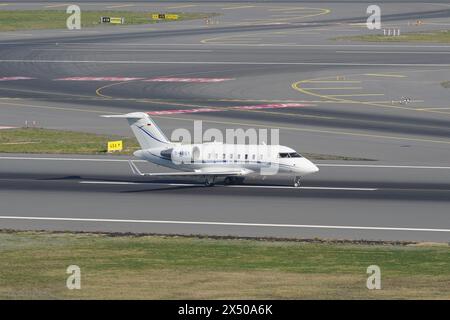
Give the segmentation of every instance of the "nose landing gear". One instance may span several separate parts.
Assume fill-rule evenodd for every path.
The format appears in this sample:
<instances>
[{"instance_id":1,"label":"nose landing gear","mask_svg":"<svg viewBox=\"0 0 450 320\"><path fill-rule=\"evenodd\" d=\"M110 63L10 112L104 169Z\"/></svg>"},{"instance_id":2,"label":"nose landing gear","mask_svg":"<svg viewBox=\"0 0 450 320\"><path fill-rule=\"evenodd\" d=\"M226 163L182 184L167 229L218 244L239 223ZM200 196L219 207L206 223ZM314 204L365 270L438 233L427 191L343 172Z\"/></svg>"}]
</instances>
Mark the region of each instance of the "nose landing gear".
<instances>
[{"instance_id":1,"label":"nose landing gear","mask_svg":"<svg viewBox=\"0 0 450 320\"><path fill-rule=\"evenodd\" d=\"M235 177L226 177L224 180L224 184L227 185L233 184L234 180L233 178Z\"/></svg>"},{"instance_id":2,"label":"nose landing gear","mask_svg":"<svg viewBox=\"0 0 450 320\"><path fill-rule=\"evenodd\" d=\"M301 181L301 177L297 176L295 176L294 179L294 187L298 188L299 186L300 188Z\"/></svg>"}]
</instances>

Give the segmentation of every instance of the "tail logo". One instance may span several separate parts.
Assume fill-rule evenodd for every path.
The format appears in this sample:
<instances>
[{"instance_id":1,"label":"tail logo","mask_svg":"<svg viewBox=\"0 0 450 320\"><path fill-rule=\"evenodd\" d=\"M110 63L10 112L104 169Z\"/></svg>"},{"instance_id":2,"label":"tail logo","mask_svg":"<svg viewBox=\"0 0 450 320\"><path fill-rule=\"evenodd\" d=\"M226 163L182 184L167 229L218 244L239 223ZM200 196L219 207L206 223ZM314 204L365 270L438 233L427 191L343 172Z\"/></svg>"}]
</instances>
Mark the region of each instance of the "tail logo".
<instances>
[{"instance_id":1,"label":"tail logo","mask_svg":"<svg viewBox=\"0 0 450 320\"><path fill-rule=\"evenodd\" d=\"M144 126L135 126L138 128L153 139L157 141L162 143L167 144L167 142L163 141L160 140L155 137L150 133L144 129Z\"/></svg>"}]
</instances>

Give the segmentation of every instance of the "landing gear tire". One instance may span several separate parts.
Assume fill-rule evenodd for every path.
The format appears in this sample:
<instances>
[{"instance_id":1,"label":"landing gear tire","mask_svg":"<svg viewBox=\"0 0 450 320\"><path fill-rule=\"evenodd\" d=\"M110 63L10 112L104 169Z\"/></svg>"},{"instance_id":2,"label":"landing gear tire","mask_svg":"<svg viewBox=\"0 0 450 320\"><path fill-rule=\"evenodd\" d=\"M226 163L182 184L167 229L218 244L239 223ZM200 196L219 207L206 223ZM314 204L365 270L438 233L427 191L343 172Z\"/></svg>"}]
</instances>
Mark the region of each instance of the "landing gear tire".
<instances>
[{"instance_id":1,"label":"landing gear tire","mask_svg":"<svg viewBox=\"0 0 450 320\"><path fill-rule=\"evenodd\" d=\"M205 186L210 187L214 186L215 182L215 177L205 177L205 183L204 181Z\"/></svg>"},{"instance_id":2,"label":"landing gear tire","mask_svg":"<svg viewBox=\"0 0 450 320\"><path fill-rule=\"evenodd\" d=\"M294 187L296 188L300 187L301 183L300 178L301 180L301 177L297 177L297 175L294 179Z\"/></svg>"},{"instance_id":3,"label":"landing gear tire","mask_svg":"<svg viewBox=\"0 0 450 320\"><path fill-rule=\"evenodd\" d=\"M243 183L245 179L245 177L234 177L234 184L243 184Z\"/></svg>"},{"instance_id":4,"label":"landing gear tire","mask_svg":"<svg viewBox=\"0 0 450 320\"><path fill-rule=\"evenodd\" d=\"M227 185L231 185L242 184L245 178L243 177L226 177L224 180L224 184Z\"/></svg>"}]
</instances>

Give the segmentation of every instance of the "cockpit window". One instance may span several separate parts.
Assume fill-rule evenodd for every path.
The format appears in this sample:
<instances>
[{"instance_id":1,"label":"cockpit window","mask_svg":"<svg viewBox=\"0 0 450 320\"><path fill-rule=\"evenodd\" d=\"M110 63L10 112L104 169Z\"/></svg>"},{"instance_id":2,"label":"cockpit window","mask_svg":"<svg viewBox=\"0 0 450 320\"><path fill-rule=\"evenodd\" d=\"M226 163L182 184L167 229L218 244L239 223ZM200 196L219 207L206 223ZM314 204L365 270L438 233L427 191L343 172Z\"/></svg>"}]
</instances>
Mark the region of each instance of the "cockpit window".
<instances>
[{"instance_id":1,"label":"cockpit window","mask_svg":"<svg viewBox=\"0 0 450 320\"><path fill-rule=\"evenodd\" d=\"M279 158L289 158L289 153L279 153Z\"/></svg>"},{"instance_id":2,"label":"cockpit window","mask_svg":"<svg viewBox=\"0 0 450 320\"><path fill-rule=\"evenodd\" d=\"M295 152L291 153L289 153L289 156L292 158L298 158L302 157L299 153Z\"/></svg>"},{"instance_id":3,"label":"cockpit window","mask_svg":"<svg viewBox=\"0 0 450 320\"><path fill-rule=\"evenodd\" d=\"M279 158L300 158L302 157L299 153L295 152L291 152L293 153L279 153Z\"/></svg>"}]
</instances>

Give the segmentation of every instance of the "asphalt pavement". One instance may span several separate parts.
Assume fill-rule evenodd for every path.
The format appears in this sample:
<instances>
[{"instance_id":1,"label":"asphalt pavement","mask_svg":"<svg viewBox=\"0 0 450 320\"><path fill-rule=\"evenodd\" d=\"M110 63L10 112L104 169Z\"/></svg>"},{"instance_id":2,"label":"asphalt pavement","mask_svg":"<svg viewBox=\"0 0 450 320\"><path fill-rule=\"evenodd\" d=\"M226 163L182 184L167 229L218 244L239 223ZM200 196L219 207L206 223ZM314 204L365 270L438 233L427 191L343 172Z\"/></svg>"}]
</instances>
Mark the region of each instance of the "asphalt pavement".
<instances>
[{"instance_id":1,"label":"asphalt pavement","mask_svg":"<svg viewBox=\"0 0 450 320\"><path fill-rule=\"evenodd\" d=\"M212 12L221 14L210 21L198 20L135 26L86 28L79 31L57 30L0 32L0 126L22 126L27 121L42 127L124 135L132 135L125 122L100 118L99 115L138 111L161 112L155 119L168 136L179 127L192 130L193 120L203 120L204 128L233 128L280 129L280 142L301 152L368 159L373 161L319 161L319 174L305 178L302 188L294 189L288 179L248 180L246 186L205 188L197 181L144 181L131 176L123 157L67 156L73 160L61 160L57 155L0 155L0 228L105 231L252 236L348 238L352 239L449 241L450 143L450 91L440 83L449 80L450 45L436 43L358 42L337 39L343 36L371 33L365 27L367 2L354 1L306 2L250 2L243 4L219 2L127 2L127 8L110 8L122 4L98 1L90 4L80 2L82 9ZM450 9L445 1L417 2L381 2L384 27L407 31L445 29L450 17ZM57 3L26 2L18 1L1 8L58 9ZM279 107L291 103L296 107Z\"/></svg>"}]
</instances>

